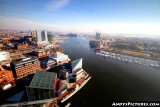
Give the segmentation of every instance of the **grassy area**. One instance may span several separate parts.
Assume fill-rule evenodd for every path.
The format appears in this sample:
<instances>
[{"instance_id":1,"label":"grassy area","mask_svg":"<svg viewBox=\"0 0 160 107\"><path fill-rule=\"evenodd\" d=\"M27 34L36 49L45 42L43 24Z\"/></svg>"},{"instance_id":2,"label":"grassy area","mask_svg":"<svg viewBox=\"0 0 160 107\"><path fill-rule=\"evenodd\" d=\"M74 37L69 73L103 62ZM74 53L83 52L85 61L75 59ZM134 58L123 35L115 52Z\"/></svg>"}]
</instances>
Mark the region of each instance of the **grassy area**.
<instances>
[{"instance_id":1,"label":"grassy area","mask_svg":"<svg viewBox=\"0 0 160 107\"><path fill-rule=\"evenodd\" d=\"M144 51L144 46L142 45L136 45L136 46L139 50Z\"/></svg>"},{"instance_id":2,"label":"grassy area","mask_svg":"<svg viewBox=\"0 0 160 107\"><path fill-rule=\"evenodd\" d=\"M147 53L137 52L125 50L122 50L121 53L124 54L130 55L133 56L146 58L150 57L150 54Z\"/></svg>"},{"instance_id":3,"label":"grassy area","mask_svg":"<svg viewBox=\"0 0 160 107\"><path fill-rule=\"evenodd\" d=\"M152 56L149 54L144 52L144 50L145 50L143 45L139 45L125 44L114 44L108 48L107 48L103 50L117 53L124 54L132 56L145 58L149 58Z\"/></svg>"},{"instance_id":4,"label":"grassy area","mask_svg":"<svg viewBox=\"0 0 160 107\"><path fill-rule=\"evenodd\" d=\"M144 46L143 45L139 45L125 44L112 44L114 45L110 46L110 48L114 48L122 50L129 50L140 51L144 51Z\"/></svg>"},{"instance_id":5,"label":"grassy area","mask_svg":"<svg viewBox=\"0 0 160 107\"><path fill-rule=\"evenodd\" d=\"M157 54L153 55L153 58L157 60L160 60L160 54Z\"/></svg>"},{"instance_id":6,"label":"grassy area","mask_svg":"<svg viewBox=\"0 0 160 107\"><path fill-rule=\"evenodd\" d=\"M140 57L145 58L149 58L150 56L150 54L142 52L138 52L126 50L122 50L113 48L107 48L102 50L116 53L124 54L132 56Z\"/></svg>"},{"instance_id":7,"label":"grassy area","mask_svg":"<svg viewBox=\"0 0 160 107\"><path fill-rule=\"evenodd\" d=\"M142 44L138 43L134 43L134 44L127 42L116 42L112 44L108 47L102 50L116 53L124 54L137 57L145 58L149 59L160 60L160 50L158 46L158 45L153 44L153 45Z\"/></svg>"}]
</instances>

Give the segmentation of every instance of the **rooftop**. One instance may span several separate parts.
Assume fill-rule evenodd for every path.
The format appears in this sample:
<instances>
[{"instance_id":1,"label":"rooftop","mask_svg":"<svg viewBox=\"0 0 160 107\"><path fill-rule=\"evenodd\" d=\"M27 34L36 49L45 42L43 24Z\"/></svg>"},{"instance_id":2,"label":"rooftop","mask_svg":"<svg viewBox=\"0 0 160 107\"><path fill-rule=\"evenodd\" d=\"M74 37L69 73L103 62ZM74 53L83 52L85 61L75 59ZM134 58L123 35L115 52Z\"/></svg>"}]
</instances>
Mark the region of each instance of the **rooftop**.
<instances>
[{"instance_id":1,"label":"rooftop","mask_svg":"<svg viewBox=\"0 0 160 107\"><path fill-rule=\"evenodd\" d=\"M39 61L38 60L37 58L32 58L34 59L30 58L32 59L27 58L29 59L26 58L26 61L24 58L23 60L21 59L13 61L11 62L13 63L17 66L23 64L35 61Z\"/></svg>"},{"instance_id":2,"label":"rooftop","mask_svg":"<svg viewBox=\"0 0 160 107\"><path fill-rule=\"evenodd\" d=\"M37 70L36 73L33 78L29 86L31 88L36 88L45 89L49 89L53 90L54 88L54 81L56 77L56 73L43 71Z\"/></svg>"},{"instance_id":3,"label":"rooftop","mask_svg":"<svg viewBox=\"0 0 160 107\"><path fill-rule=\"evenodd\" d=\"M72 71L74 71L80 68L82 68L82 58L79 59L71 62Z\"/></svg>"},{"instance_id":4,"label":"rooftop","mask_svg":"<svg viewBox=\"0 0 160 107\"><path fill-rule=\"evenodd\" d=\"M68 56L60 52L56 51L52 56L51 54L51 57L56 58L62 58L66 56Z\"/></svg>"}]
</instances>

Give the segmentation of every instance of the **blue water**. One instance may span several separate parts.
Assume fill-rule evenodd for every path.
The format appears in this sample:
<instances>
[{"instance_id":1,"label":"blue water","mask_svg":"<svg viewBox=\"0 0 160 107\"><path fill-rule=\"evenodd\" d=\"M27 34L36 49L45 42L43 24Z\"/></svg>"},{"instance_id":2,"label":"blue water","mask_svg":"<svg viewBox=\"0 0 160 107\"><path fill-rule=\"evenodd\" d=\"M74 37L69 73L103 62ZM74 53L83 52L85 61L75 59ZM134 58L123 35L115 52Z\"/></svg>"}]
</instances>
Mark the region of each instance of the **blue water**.
<instances>
[{"instance_id":1,"label":"blue water","mask_svg":"<svg viewBox=\"0 0 160 107\"><path fill-rule=\"evenodd\" d=\"M130 63L124 62L119 60L108 58L104 58L95 54L93 50L89 46L89 42L86 38L82 37L70 37L68 41L60 45L63 49L65 54L68 54L71 59L74 60L79 58L83 58L83 68L88 72L89 72L92 77L90 81L77 93L66 102L70 102L72 107L106 107L111 106L113 102L120 101L160 101L160 83L159 85L160 77L160 69L153 68L141 65Z\"/></svg>"}]
</instances>

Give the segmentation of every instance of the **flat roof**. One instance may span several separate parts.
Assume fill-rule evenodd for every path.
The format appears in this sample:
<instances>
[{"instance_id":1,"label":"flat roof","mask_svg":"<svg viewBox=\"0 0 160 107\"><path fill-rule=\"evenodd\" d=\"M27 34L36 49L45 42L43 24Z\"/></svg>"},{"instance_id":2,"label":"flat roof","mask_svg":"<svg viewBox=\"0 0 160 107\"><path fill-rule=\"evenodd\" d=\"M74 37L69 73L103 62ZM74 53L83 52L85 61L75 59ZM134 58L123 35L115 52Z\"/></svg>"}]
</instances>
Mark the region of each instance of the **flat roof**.
<instances>
[{"instance_id":1,"label":"flat roof","mask_svg":"<svg viewBox=\"0 0 160 107\"><path fill-rule=\"evenodd\" d=\"M13 61L11 62L16 65L16 66L28 63L35 61L40 61L36 58L31 59L33 58L26 60L22 61L24 60L21 59Z\"/></svg>"},{"instance_id":2,"label":"flat roof","mask_svg":"<svg viewBox=\"0 0 160 107\"><path fill-rule=\"evenodd\" d=\"M31 88L47 89L54 90L54 82L56 77L56 73L50 72L39 70L37 70L36 73L33 78L29 86Z\"/></svg>"}]
</instances>

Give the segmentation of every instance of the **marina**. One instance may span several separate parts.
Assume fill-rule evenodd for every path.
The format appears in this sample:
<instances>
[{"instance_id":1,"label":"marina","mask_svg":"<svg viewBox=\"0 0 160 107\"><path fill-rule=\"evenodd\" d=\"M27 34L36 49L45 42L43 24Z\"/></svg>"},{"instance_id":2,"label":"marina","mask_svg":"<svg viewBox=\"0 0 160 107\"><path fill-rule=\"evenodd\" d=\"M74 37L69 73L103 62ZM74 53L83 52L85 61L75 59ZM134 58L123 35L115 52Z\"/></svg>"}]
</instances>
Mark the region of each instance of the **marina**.
<instances>
[{"instance_id":1,"label":"marina","mask_svg":"<svg viewBox=\"0 0 160 107\"><path fill-rule=\"evenodd\" d=\"M125 106L160 106L160 23L160 1L156 0L83 0L4 0L0 0L0 52L0 107L102 107Z\"/></svg>"},{"instance_id":2,"label":"marina","mask_svg":"<svg viewBox=\"0 0 160 107\"><path fill-rule=\"evenodd\" d=\"M140 64L142 65L154 67L160 69L160 61L159 61L148 59L141 58L132 56L126 55L115 53L110 52L100 51L101 52L97 52L96 55L98 55L102 56L106 58L111 58L123 61L131 63Z\"/></svg>"},{"instance_id":3,"label":"marina","mask_svg":"<svg viewBox=\"0 0 160 107\"><path fill-rule=\"evenodd\" d=\"M155 101L155 102L160 100L160 95L159 97L160 92L159 88L160 88L159 82L160 80L159 76L160 74L159 69L150 66L146 66L139 64L130 63L112 58L105 58L99 55L96 55L93 49L91 49L89 45L88 46L89 42L85 37L73 37L68 39L69 41L63 44L61 44L61 46L64 50L65 53L69 55L72 60L82 57L84 58L84 66L83 66L92 76L92 77L87 85L81 90L69 99L68 100L71 104L72 106L91 107L97 107L101 106L102 107L106 106L109 107L111 106L113 102L134 101ZM75 44L79 44L78 46ZM74 52L72 51L75 50Z\"/></svg>"}]
</instances>

